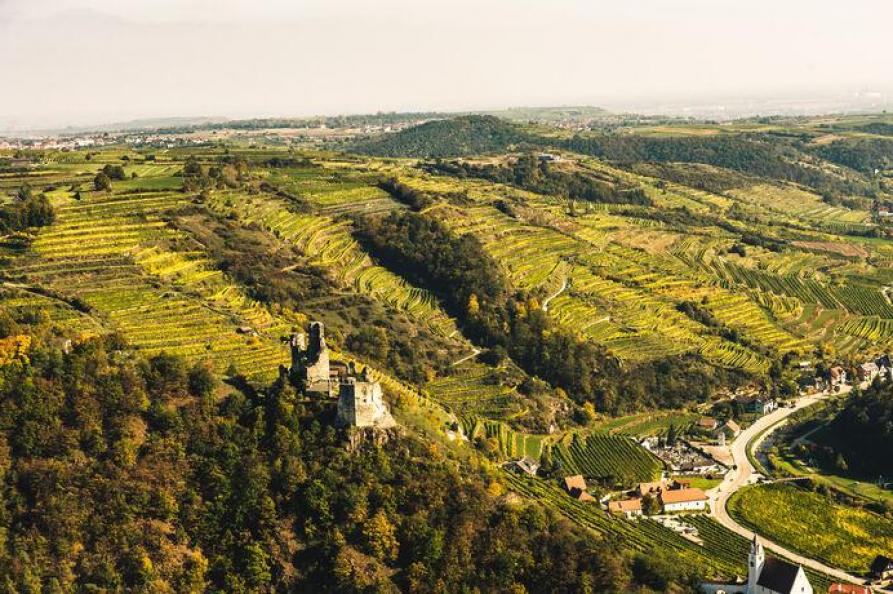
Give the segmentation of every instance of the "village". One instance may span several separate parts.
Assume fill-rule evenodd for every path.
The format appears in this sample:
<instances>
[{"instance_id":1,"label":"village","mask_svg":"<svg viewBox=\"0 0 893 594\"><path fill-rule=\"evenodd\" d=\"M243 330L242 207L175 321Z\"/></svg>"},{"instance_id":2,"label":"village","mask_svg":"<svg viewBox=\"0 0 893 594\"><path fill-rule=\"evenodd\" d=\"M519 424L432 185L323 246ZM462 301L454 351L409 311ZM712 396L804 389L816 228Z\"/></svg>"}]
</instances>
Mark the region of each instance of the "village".
<instances>
[{"instance_id":1,"label":"village","mask_svg":"<svg viewBox=\"0 0 893 594\"><path fill-rule=\"evenodd\" d=\"M685 519L690 514L711 514L712 489L736 467L730 448L746 428L783 407L795 407L794 402L774 398L764 393L742 390L725 399L715 402L701 416L684 428L671 426L667 432L640 438L636 443L661 461L663 468L659 480L640 482L632 488L623 488L583 474L569 474L558 479L566 495L580 502L598 506L607 515L627 521L651 520L702 546L696 525ZM722 583L704 582L700 588L707 594L773 594L812 593L813 589L802 565L766 555L763 546L754 534L748 561L748 579ZM803 375L798 396L803 398L848 392L852 386L864 386L893 379L893 368L890 357L886 354L847 369L841 365L815 369L807 360L798 365ZM840 582L831 583L828 593L865 594L893 586L893 558L881 555L873 562L866 586ZM532 477L541 476L539 464L530 458L522 458L506 463L506 469ZM755 474L751 480L762 481L765 477Z\"/></svg>"},{"instance_id":2,"label":"village","mask_svg":"<svg viewBox=\"0 0 893 594\"><path fill-rule=\"evenodd\" d=\"M704 544L695 525L686 520L686 515L710 513L711 496L707 485L716 483L734 468L729 446L743 434L739 420L750 424L788 404L763 395L741 392L713 410L736 412L735 417L703 414L683 432L672 426L667 434L641 438L637 444L662 462L663 468L657 480L640 482L632 488L616 490L617 485L591 486L588 481L599 478L567 473L558 480L566 496L582 503L599 506L605 514L629 521L641 521L646 517L700 545ZM308 333L298 332L290 337L291 365L279 371L308 397L337 401L336 425L354 431L372 430L373 434L398 426L384 400L381 385L371 377L367 367L360 370L351 362L333 361L326 343L323 323L311 321ZM706 594L813 594L813 587L802 565L768 555L755 534L749 548L747 578L726 582L703 582L700 589ZM873 588L893 585L893 559L879 555L871 566L871 586L833 582L828 593L868 594ZM847 385L850 374L840 366L834 366L818 376L804 390L804 394L817 392L835 393ZM885 356L858 366L853 373L861 385L890 379L891 367L889 358ZM540 463L527 456L504 463L507 470L531 477L541 477Z\"/></svg>"}]
</instances>

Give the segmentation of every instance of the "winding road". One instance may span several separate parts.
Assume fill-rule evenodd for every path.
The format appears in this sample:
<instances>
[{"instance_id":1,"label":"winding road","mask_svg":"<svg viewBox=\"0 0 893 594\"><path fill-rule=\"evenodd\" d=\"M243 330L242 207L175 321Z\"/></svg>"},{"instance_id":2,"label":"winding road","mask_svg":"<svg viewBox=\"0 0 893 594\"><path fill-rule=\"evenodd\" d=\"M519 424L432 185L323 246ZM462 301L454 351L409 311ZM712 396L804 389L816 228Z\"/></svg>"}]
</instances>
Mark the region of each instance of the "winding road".
<instances>
[{"instance_id":1,"label":"winding road","mask_svg":"<svg viewBox=\"0 0 893 594\"><path fill-rule=\"evenodd\" d=\"M818 394L802 397L796 401L793 407L780 408L762 417L746 429L742 431L732 444L731 453L735 467L727 473L722 483L717 487L708 491L711 505L711 515L726 528L750 540L755 536L753 532L737 523L729 514L726 506L732 494L746 486L757 482L759 476L747 455L748 449L754 449L772 433L784 424L789 416L795 412L832 396L826 391ZM801 555L763 537L756 535L765 548L785 557L801 565L826 574L841 581L860 584L865 580ZM845 385L838 394L846 393L852 389Z\"/></svg>"},{"instance_id":2,"label":"winding road","mask_svg":"<svg viewBox=\"0 0 893 594\"><path fill-rule=\"evenodd\" d=\"M555 298L557 297L567 289L569 285L569 280L566 276L562 285L554 294L548 296L543 302L541 307L543 312L547 312L549 303Z\"/></svg>"}]
</instances>

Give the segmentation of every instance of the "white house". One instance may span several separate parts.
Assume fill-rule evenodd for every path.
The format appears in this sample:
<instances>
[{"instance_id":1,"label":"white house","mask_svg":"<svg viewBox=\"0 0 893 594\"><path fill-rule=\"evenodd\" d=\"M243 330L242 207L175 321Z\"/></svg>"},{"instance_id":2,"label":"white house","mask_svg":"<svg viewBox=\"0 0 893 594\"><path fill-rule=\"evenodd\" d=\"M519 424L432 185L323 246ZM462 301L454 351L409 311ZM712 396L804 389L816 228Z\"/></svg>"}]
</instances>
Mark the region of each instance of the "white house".
<instances>
[{"instance_id":1,"label":"white house","mask_svg":"<svg viewBox=\"0 0 893 594\"><path fill-rule=\"evenodd\" d=\"M523 458L506 463L507 468L517 473L535 477L539 469L539 464L533 459L529 457L523 457Z\"/></svg>"},{"instance_id":2,"label":"white house","mask_svg":"<svg viewBox=\"0 0 893 594\"><path fill-rule=\"evenodd\" d=\"M766 558L763 546L754 538L748 558L748 578L746 583L702 583L701 588L705 594L813 594L813 589L801 567L773 557Z\"/></svg>"},{"instance_id":3,"label":"white house","mask_svg":"<svg viewBox=\"0 0 893 594\"><path fill-rule=\"evenodd\" d=\"M659 500L665 513L687 511L702 511L706 509L708 498L702 489L695 488L682 488L684 489L666 490L660 491Z\"/></svg>"}]
</instances>

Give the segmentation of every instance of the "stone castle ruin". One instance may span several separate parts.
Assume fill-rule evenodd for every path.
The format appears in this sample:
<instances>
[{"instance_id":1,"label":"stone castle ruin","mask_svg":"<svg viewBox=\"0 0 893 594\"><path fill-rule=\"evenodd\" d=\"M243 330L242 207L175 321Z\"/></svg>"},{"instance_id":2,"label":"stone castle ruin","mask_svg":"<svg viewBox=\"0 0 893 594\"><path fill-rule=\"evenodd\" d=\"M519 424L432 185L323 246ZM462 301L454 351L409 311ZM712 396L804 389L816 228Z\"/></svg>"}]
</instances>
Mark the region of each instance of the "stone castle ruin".
<instances>
[{"instance_id":1,"label":"stone castle ruin","mask_svg":"<svg viewBox=\"0 0 893 594\"><path fill-rule=\"evenodd\" d=\"M289 370L289 376L295 384L301 386L305 393L332 396L337 384L339 369L332 369L328 350L325 340L323 323L319 322L311 322L309 329L309 337L302 333L295 333L290 340L291 356L291 366Z\"/></svg>"},{"instance_id":2,"label":"stone castle ruin","mask_svg":"<svg viewBox=\"0 0 893 594\"><path fill-rule=\"evenodd\" d=\"M349 375L340 381L338 402L337 423L343 426L360 427L371 427L385 429L396 426L396 422L391 415L388 406L384 403L381 385L370 378L366 367L357 375L352 364Z\"/></svg>"},{"instance_id":3,"label":"stone castle ruin","mask_svg":"<svg viewBox=\"0 0 893 594\"><path fill-rule=\"evenodd\" d=\"M290 338L291 362L288 374L292 382L306 394L327 397L338 397L337 423L342 426L385 429L397 426L384 400L381 385L371 378L366 367L358 374L354 365L331 361L325 340L323 323L314 321L310 323L309 334L297 333Z\"/></svg>"}]
</instances>

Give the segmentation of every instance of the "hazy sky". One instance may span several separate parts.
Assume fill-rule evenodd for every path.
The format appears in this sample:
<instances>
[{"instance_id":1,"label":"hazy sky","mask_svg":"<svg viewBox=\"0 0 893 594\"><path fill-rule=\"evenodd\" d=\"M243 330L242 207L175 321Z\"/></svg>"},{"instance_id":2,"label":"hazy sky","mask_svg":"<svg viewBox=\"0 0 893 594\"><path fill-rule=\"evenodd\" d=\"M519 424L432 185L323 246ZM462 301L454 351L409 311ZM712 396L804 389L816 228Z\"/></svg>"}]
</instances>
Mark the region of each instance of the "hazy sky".
<instances>
[{"instance_id":1,"label":"hazy sky","mask_svg":"<svg viewBox=\"0 0 893 594\"><path fill-rule=\"evenodd\" d=\"M598 104L625 100L870 90L893 90L893 0L159 0L0 0L0 125L51 125L106 122L148 116L198 115L249 116L438 109L494 108L515 105Z\"/></svg>"}]
</instances>

